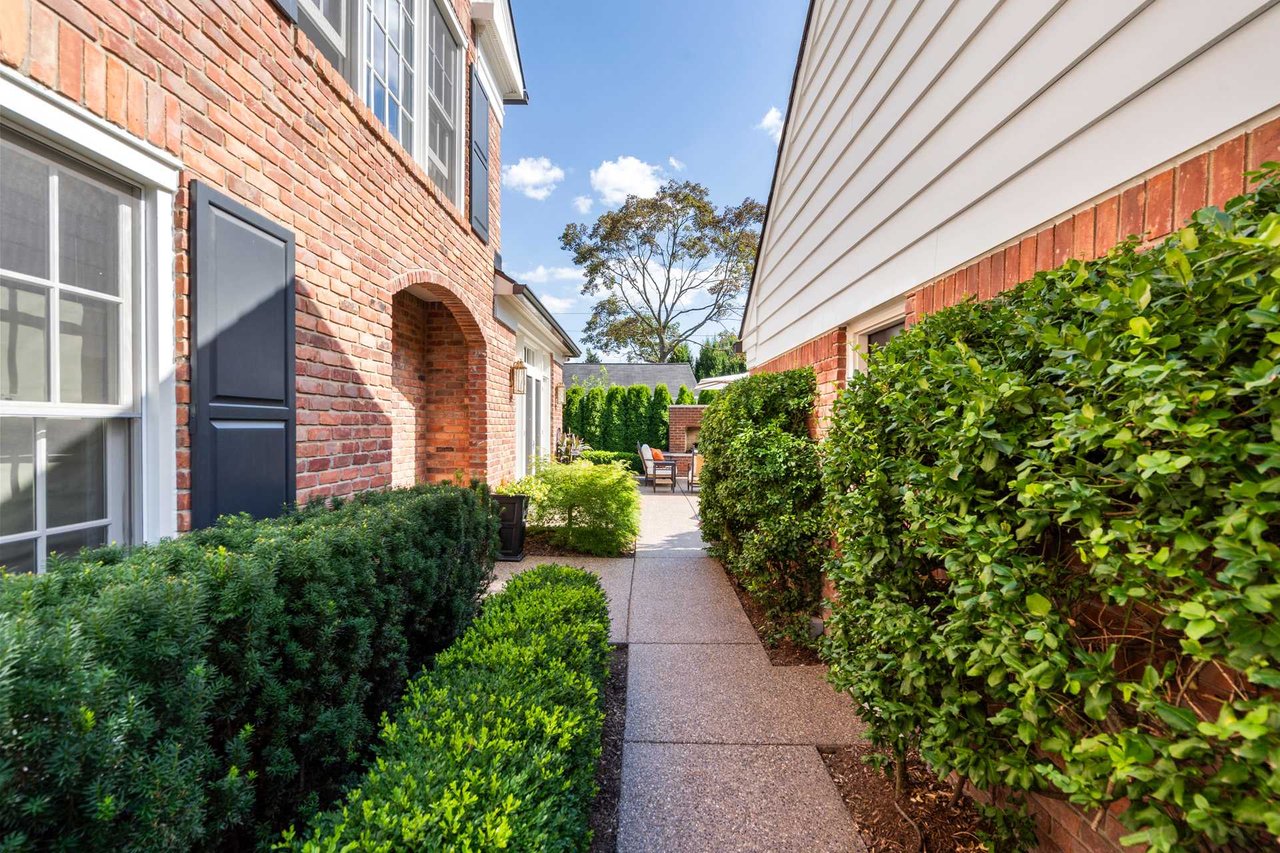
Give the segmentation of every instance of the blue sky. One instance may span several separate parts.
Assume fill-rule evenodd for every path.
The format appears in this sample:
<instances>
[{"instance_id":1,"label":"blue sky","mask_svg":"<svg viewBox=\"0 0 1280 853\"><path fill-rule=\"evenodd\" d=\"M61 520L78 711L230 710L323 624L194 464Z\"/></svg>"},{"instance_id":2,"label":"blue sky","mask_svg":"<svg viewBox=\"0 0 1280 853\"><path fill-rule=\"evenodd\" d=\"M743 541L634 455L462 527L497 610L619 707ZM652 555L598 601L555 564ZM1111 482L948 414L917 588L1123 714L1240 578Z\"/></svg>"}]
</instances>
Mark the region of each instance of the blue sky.
<instances>
[{"instance_id":1,"label":"blue sky","mask_svg":"<svg viewBox=\"0 0 1280 853\"><path fill-rule=\"evenodd\" d=\"M504 269L531 286L576 339L590 312L591 298L581 296L571 257L559 248L559 235L570 221L592 222L605 207L615 207L626 191L640 191L672 176L706 185L717 205L734 204L749 196L765 202L776 156L776 140L767 127L781 127L804 19L806 0L513 0L530 104L507 107L501 150L504 178L501 239Z\"/></svg>"}]
</instances>

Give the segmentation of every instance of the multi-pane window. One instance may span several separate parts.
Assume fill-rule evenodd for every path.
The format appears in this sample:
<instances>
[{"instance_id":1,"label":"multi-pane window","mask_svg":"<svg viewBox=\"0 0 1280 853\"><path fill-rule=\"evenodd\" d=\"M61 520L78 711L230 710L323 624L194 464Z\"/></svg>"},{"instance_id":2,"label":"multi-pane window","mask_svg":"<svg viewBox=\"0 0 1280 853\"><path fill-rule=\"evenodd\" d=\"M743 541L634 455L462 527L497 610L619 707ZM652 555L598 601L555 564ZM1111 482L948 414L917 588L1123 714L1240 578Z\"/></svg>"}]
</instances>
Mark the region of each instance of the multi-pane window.
<instances>
[{"instance_id":1,"label":"multi-pane window","mask_svg":"<svg viewBox=\"0 0 1280 853\"><path fill-rule=\"evenodd\" d=\"M456 200L459 181L458 141L461 110L461 49L438 4L431 2L429 23L430 63L428 88L430 117L428 132L428 174L448 197Z\"/></svg>"},{"instance_id":2,"label":"multi-pane window","mask_svg":"<svg viewBox=\"0 0 1280 853\"><path fill-rule=\"evenodd\" d=\"M414 152L414 120L416 113L414 100L415 42L415 0L366 0L367 20L366 86L369 104L375 115L410 153Z\"/></svg>"},{"instance_id":3,"label":"multi-pane window","mask_svg":"<svg viewBox=\"0 0 1280 853\"><path fill-rule=\"evenodd\" d=\"M34 571L43 567L47 553L126 539L128 425L135 408L132 388L131 343L139 206L134 191L45 150L0 141L0 563L11 570Z\"/></svg>"},{"instance_id":4,"label":"multi-pane window","mask_svg":"<svg viewBox=\"0 0 1280 853\"><path fill-rule=\"evenodd\" d=\"M347 0L299 0L299 6L338 52L345 54L346 6Z\"/></svg>"}]
</instances>

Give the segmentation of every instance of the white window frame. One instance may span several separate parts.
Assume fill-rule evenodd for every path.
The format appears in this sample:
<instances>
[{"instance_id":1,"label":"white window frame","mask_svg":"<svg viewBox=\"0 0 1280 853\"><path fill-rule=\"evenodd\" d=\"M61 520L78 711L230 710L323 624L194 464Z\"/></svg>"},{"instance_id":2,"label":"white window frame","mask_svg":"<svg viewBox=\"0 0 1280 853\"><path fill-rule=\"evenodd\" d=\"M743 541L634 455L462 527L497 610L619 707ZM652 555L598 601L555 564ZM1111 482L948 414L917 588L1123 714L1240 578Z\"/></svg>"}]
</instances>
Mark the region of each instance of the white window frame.
<instances>
[{"instance_id":1,"label":"white window frame","mask_svg":"<svg viewBox=\"0 0 1280 853\"><path fill-rule=\"evenodd\" d=\"M409 153L426 171L432 160L429 149L429 133L431 114L429 73L430 51L430 4L441 10L445 21L459 47L456 74L454 114L456 138L451 174L456 174L455 190L450 200L461 214L466 215L465 184L469 138L469 118L466 113L466 95L469 84L467 57L470 41L452 4L438 0L415 0L416 8L414 45L414 93L413 104L415 125ZM356 31L358 45L355 50L357 84L356 88L365 104L372 108L372 94L369 84L370 13L369 0L347 0L359 3Z\"/></svg>"},{"instance_id":2,"label":"white window frame","mask_svg":"<svg viewBox=\"0 0 1280 853\"><path fill-rule=\"evenodd\" d=\"M318 3L313 0L298 0L299 9L305 14L310 22L324 35L331 45L344 59L347 55L347 40L344 34L335 29L332 24L323 13ZM344 25L344 30L348 28L349 2L362 2L362 0L337 0L341 5L341 13L340 18Z\"/></svg>"},{"instance_id":3,"label":"white window frame","mask_svg":"<svg viewBox=\"0 0 1280 853\"><path fill-rule=\"evenodd\" d=\"M139 189L138 224L133 335L120 337L121 352L129 351L131 385L128 398L113 406L76 405L70 409L47 404L0 401L0 414L18 416L129 417L128 524L133 542L155 541L177 532L177 432L174 257L173 242L174 207L181 167L181 161L95 116L8 68L0 68L0 123L5 129L60 151Z\"/></svg>"},{"instance_id":4,"label":"white window frame","mask_svg":"<svg viewBox=\"0 0 1280 853\"><path fill-rule=\"evenodd\" d=\"M906 300L903 298L894 300L860 316L846 325L847 367L849 375L865 372L869 335L906 321Z\"/></svg>"},{"instance_id":5,"label":"white window frame","mask_svg":"<svg viewBox=\"0 0 1280 853\"><path fill-rule=\"evenodd\" d=\"M526 367L526 383L532 385L533 393L526 392L518 396L516 419L516 478L532 474L537 462L551 455L551 394L550 369L551 353L534 340L522 336L516 340L516 353ZM530 458L528 427L531 408L535 416L534 453Z\"/></svg>"}]
</instances>

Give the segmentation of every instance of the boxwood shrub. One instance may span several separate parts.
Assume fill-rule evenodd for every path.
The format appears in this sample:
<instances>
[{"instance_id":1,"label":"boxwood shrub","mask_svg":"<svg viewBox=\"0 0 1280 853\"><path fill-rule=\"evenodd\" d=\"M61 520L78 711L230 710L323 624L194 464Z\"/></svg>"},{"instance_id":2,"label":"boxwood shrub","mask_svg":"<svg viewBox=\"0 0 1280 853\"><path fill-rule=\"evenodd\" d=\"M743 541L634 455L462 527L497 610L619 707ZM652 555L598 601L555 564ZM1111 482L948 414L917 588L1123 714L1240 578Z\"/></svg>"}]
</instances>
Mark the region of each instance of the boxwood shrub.
<instances>
[{"instance_id":1,"label":"boxwood shrub","mask_svg":"<svg viewBox=\"0 0 1280 853\"><path fill-rule=\"evenodd\" d=\"M773 374L760 374L734 382L706 409L700 431L699 450L705 458L700 481L700 514L703 535L712 543L712 551L765 611L770 633L808 642L808 617L820 601L825 537L822 529L821 490L817 444L808 431L816 392L816 378L812 367Z\"/></svg>"},{"instance_id":2,"label":"boxwood shrub","mask_svg":"<svg viewBox=\"0 0 1280 853\"><path fill-rule=\"evenodd\" d=\"M842 559L833 576L840 595L827 650L833 679L858 700L872 740L900 751L916 743L938 773L957 772L982 788L1044 792L1092 810L1127 801L1117 816L1133 829L1123 842L1157 850L1264 849L1280 834L1280 476L1280 165L1270 164L1252 193L1197 212L1187 226L1146 251L1129 241L1094 262L1069 262L992 301L939 311L870 356L868 373L854 378L836 406L825 463L827 505Z\"/></svg>"},{"instance_id":3,"label":"boxwood shrub","mask_svg":"<svg viewBox=\"0 0 1280 853\"><path fill-rule=\"evenodd\" d=\"M234 517L176 540L133 550L103 549L72 560L54 560L44 576L6 576L0 584L0 845L86 849L190 849L252 844L336 798L363 768L383 713L397 704L407 681L469 624L492 575L497 520L487 491L444 486L366 495L335 508L311 507L268 522Z\"/></svg>"},{"instance_id":4,"label":"boxwood shrub","mask_svg":"<svg viewBox=\"0 0 1280 853\"><path fill-rule=\"evenodd\" d=\"M518 576L484 605L484 613L450 649L438 657L435 667L412 682L400 712L384 724L374 766L340 808L319 815L305 832L286 832L284 846L315 853L349 850L586 850L590 839L589 812L595 793L595 771L600 752L603 717L602 693L609 657L607 604L597 577L581 570L545 564Z\"/></svg>"}]
</instances>

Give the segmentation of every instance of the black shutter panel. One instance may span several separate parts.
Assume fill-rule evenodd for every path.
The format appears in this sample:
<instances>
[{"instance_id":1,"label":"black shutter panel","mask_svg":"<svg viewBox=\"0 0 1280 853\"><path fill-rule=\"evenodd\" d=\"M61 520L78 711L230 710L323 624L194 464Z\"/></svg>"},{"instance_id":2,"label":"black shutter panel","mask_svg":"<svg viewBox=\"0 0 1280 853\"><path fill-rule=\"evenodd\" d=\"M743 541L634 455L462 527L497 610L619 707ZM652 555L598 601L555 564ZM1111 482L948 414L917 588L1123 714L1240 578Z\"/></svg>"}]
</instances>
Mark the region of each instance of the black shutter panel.
<instances>
[{"instance_id":1,"label":"black shutter panel","mask_svg":"<svg viewBox=\"0 0 1280 853\"><path fill-rule=\"evenodd\" d=\"M194 349L192 356L191 483L192 520L195 527L208 526L222 514L246 512L256 517L273 516L295 500L295 234L203 184L191 182Z\"/></svg>"},{"instance_id":2,"label":"black shutter panel","mask_svg":"<svg viewBox=\"0 0 1280 853\"><path fill-rule=\"evenodd\" d=\"M487 243L489 237L489 102L474 67L471 76L471 117L470 194L471 226Z\"/></svg>"}]
</instances>

